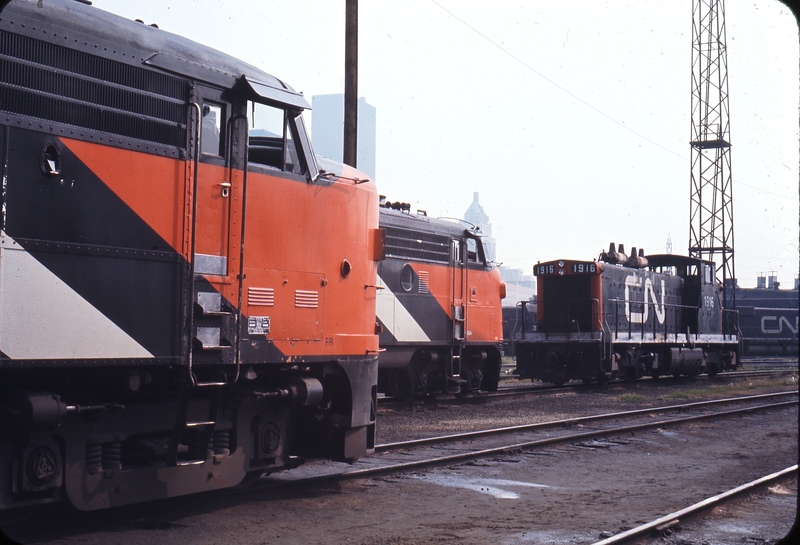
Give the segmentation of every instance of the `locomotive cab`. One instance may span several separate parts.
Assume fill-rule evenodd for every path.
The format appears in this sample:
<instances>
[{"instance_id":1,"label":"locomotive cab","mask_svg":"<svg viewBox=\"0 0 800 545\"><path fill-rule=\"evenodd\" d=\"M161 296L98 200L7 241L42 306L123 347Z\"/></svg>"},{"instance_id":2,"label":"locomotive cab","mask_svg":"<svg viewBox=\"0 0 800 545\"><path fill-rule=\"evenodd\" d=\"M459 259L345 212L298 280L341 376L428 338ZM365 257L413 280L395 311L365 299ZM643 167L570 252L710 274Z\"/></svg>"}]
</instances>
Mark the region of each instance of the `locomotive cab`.
<instances>
[{"instance_id":1,"label":"locomotive cab","mask_svg":"<svg viewBox=\"0 0 800 545\"><path fill-rule=\"evenodd\" d=\"M671 255L654 255L648 257L650 265L650 270L660 274L670 274L683 280L682 298L681 302L684 326L689 334L697 335L707 333L721 334L723 329L722 289L716 278L714 263L697 259Z\"/></svg>"}]
</instances>

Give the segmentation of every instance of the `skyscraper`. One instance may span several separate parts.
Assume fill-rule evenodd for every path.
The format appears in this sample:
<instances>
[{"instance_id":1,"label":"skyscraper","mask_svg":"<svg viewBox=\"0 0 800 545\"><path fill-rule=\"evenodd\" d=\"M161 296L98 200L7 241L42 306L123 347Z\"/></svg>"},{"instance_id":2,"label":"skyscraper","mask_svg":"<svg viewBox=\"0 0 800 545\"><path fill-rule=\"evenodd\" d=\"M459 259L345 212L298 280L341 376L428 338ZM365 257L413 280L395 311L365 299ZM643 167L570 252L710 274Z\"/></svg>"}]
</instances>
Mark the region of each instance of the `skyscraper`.
<instances>
[{"instance_id":1,"label":"skyscraper","mask_svg":"<svg viewBox=\"0 0 800 545\"><path fill-rule=\"evenodd\" d=\"M343 158L344 103L344 94L330 94L312 96L312 143L315 153L333 160L341 162ZM376 173L376 111L375 107L366 102L366 98L360 97L358 103L358 113L357 136L358 143L357 154L357 168L375 180Z\"/></svg>"},{"instance_id":2,"label":"skyscraper","mask_svg":"<svg viewBox=\"0 0 800 545\"><path fill-rule=\"evenodd\" d=\"M479 192L474 192L473 201L464 214L464 220L473 224L480 228L486 249L487 259L494 261L496 260L496 242L492 234L492 226L488 216L479 202Z\"/></svg>"}]
</instances>

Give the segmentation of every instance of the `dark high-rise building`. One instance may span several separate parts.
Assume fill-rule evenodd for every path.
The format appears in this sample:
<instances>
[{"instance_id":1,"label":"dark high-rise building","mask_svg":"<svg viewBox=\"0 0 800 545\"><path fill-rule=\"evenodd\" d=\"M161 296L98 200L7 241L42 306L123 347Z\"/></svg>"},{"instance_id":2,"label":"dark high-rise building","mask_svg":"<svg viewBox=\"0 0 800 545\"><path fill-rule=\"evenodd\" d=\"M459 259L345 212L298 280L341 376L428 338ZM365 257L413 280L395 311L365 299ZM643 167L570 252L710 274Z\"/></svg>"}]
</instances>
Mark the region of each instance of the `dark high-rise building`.
<instances>
[{"instance_id":1,"label":"dark high-rise building","mask_svg":"<svg viewBox=\"0 0 800 545\"><path fill-rule=\"evenodd\" d=\"M315 153L333 160L343 161L344 101L344 94L331 94L312 96L312 143ZM362 96L358 101L357 144L357 168L375 180L376 174L376 108L365 101Z\"/></svg>"}]
</instances>

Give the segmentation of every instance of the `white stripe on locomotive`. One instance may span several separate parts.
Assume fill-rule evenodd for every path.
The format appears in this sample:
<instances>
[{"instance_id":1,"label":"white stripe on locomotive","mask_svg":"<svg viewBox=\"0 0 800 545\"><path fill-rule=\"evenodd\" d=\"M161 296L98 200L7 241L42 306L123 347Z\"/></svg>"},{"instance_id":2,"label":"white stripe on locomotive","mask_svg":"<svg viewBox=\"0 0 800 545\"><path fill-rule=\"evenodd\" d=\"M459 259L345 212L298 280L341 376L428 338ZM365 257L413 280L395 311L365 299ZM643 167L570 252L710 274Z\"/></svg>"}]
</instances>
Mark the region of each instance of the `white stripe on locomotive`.
<instances>
[{"instance_id":1,"label":"white stripe on locomotive","mask_svg":"<svg viewBox=\"0 0 800 545\"><path fill-rule=\"evenodd\" d=\"M396 296L389 288L377 290L376 305L376 313L378 318L398 342L429 342L430 339L419 324L403 305L399 302ZM379 286L387 286L378 274L377 280Z\"/></svg>"},{"instance_id":2,"label":"white stripe on locomotive","mask_svg":"<svg viewBox=\"0 0 800 545\"><path fill-rule=\"evenodd\" d=\"M13 359L56 359L145 358L153 355L32 256L4 232L0 231L0 350Z\"/></svg>"}]
</instances>

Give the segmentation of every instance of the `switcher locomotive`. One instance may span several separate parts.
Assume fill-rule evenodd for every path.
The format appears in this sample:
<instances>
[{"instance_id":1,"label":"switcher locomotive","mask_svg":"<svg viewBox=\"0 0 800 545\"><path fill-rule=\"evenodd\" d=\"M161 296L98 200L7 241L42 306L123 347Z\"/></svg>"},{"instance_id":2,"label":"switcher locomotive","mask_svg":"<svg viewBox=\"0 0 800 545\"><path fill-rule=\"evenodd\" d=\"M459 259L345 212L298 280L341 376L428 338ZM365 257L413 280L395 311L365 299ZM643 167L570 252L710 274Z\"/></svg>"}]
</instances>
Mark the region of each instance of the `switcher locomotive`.
<instances>
[{"instance_id":1,"label":"switcher locomotive","mask_svg":"<svg viewBox=\"0 0 800 545\"><path fill-rule=\"evenodd\" d=\"M534 273L537 278L537 307L534 313L528 307L531 302L520 302L517 307L521 327L515 336L517 372L520 377L560 384L573 379L604 382L615 378L634 379L644 376L713 374L737 367L740 354L735 311L722 309L721 285L716 281L714 263L690 257L671 255L636 255L636 251L629 257L612 244L609 252L603 252L598 261L555 260L534 265Z\"/></svg>"},{"instance_id":2,"label":"switcher locomotive","mask_svg":"<svg viewBox=\"0 0 800 545\"><path fill-rule=\"evenodd\" d=\"M378 340L375 325L376 260L381 258L376 188L366 175L338 164L317 165L301 115L309 106L303 96L275 77L227 55L160 29L118 17L75 0L14 0L0 12L0 151L3 171L0 246L0 509L65 500L84 511L229 487L264 473L296 465L307 455L350 460L368 453L374 444Z\"/></svg>"},{"instance_id":3,"label":"switcher locomotive","mask_svg":"<svg viewBox=\"0 0 800 545\"><path fill-rule=\"evenodd\" d=\"M380 328L379 391L392 396L406 396L433 393L466 394L477 391L495 391L498 385L501 361L502 323L501 300L505 295L505 286L495 265L486 259L482 241L478 231L453 221L431 218L423 213L410 214L408 205L397 203L383 203L380 210L380 225L383 232L385 257L379 264L378 279L381 288L377 294L377 318Z\"/></svg>"}]
</instances>

